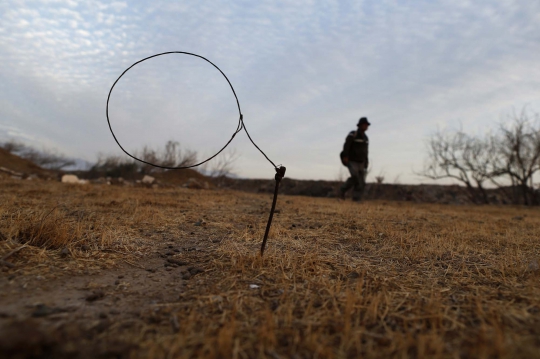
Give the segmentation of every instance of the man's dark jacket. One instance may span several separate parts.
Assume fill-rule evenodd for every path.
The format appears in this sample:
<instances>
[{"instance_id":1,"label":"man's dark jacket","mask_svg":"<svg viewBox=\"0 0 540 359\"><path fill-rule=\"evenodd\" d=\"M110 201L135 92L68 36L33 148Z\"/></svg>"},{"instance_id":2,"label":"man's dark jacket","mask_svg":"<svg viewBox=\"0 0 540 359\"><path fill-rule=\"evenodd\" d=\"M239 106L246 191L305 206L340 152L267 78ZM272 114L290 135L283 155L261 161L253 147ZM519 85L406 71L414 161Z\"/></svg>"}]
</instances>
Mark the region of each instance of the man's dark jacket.
<instances>
[{"instance_id":1,"label":"man's dark jacket","mask_svg":"<svg viewBox=\"0 0 540 359\"><path fill-rule=\"evenodd\" d=\"M368 166L368 150L369 140L365 133L366 132L359 131L351 131L346 138L343 153L345 157L348 157L349 161L360 162L364 163L366 169Z\"/></svg>"}]
</instances>

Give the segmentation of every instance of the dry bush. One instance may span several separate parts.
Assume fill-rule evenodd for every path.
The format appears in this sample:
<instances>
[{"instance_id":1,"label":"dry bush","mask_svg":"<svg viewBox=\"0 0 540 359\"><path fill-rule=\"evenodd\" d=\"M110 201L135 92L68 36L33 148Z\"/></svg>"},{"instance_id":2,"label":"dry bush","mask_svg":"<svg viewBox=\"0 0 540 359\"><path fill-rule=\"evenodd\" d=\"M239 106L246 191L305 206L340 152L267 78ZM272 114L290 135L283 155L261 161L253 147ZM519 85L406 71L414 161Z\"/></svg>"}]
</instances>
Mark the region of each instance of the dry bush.
<instances>
[{"instance_id":1,"label":"dry bush","mask_svg":"<svg viewBox=\"0 0 540 359\"><path fill-rule=\"evenodd\" d=\"M118 156L99 154L96 162L90 169L88 173L88 178L109 177L117 178L121 177L125 179L134 179L139 176L140 166L136 161L126 156Z\"/></svg>"},{"instance_id":2,"label":"dry bush","mask_svg":"<svg viewBox=\"0 0 540 359\"><path fill-rule=\"evenodd\" d=\"M493 137L480 138L473 136L467 134L461 130L455 131L450 130L442 131L440 130L430 136L428 143L428 155L423 171L419 174L425 177L436 180L441 179L451 179L457 181L466 186L468 190L470 200L474 203L489 203L488 194L486 190L486 184L490 182L493 178L497 176L494 167L498 153L496 142Z\"/></svg>"},{"instance_id":3,"label":"dry bush","mask_svg":"<svg viewBox=\"0 0 540 359\"><path fill-rule=\"evenodd\" d=\"M25 149L25 145L13 139L11 139L0 143L0 147L4 149L10 153L16 153L21 152Z\"/></svg>"},{"instance_id":4,"label":"dry bush","mask_svg":"<svg viewBox=\"0 0 540 359\"><path fill-rule=\"evenodd\" d=\"M240 155L235 149L227 149L218 155L213 159L205 163L201 166L200 170L204 175L209 176L215 178L221 178L233 175L235 168L234 163L239 159Z\"/></svg>"},{"instance_id":5,"label":"dry bush","mask_svg":"<svg viewBox=\"0 0 540 359\"><path fill-rule=\"evenodd\" d=\"M142 150L135 152L135 156L147 162L168 167L182 167L194 165L197 161L197 154L195 151L187 150L182 150L178 141L168 141L162 150L156 150L148 146L144 146ZM144 163L141 164L137 162L142 173L150 173L162 170L158 168Z\"/></svg>"},{"instance_id":6,"label":"dry bush","mask_svg":"<svg viewBox=\"0 0 540 359\"><path fill-rule=\"evenodd\" d=\"M163 169L144 163L138 161L125 155L118 156L112 155L99 154L96 163L90 168L88 176L91 178L106 177L121 177L125 179L134 179L138 177L142 174L150 174L165 171ZM134 151L133 155L138 158L144 161L161 166L172 167L182 167L194 165L197 161L197 152L190 150L182 150L179 143L175 141L168 141L162 149L154 149L149 146L145 146L140 150Z\"/></svg>"},{"instance_id":7,"label":"dry bush","mask_svg":"<svg viewBox=\"0 0 540 359\"><path fill-rule=\"evenodd\" d=\"M540 171L540 115L536 114L535 116L528 114L524 109L520 115L514 114L510 119L509 124L501 124L499 131L499 136L495 139L497 155L495 164L493 164L494 168L495 177L493 182L500 187L501 185L496 181L497 177L504 176L508 178L514 187L518 189L519 196L514 199L514 203L521 203L527 205L540 205L540 195L534 190L535 185L534 181L536 173Z\"/></svg>"},{"instance_id":8,"label":"dry bush","mask_svg":"<svg viewBox=\"0 0 540 359\"><path fill-rule=\"evenodd\" d=\"M505 123L501 123L496 131L492 134L488 133L483 136L469 135L462 130L439 130L431 135L427 142L427 158L423 169L420 175L432 179L451 179L460 183L467 187L470 199L475 203L490 203L486 185L494 185L507 195L510 202L515 204L540 205L540 195L535 189L536 174L540 171L540 115L527 112L525 107L520 114L513 113Z\"/></svg>"},{"instance_id":9,"label":"dry bush","mask_svg":"<svg viewBox=\"0 0 540 359\"><path fill-rule=\"evenodd\" d=\"M41 167L52 170L60 170L66 167L75 165L75 161L60 153L56 150L45 148L39 150L33 147L17 141L15 140L8 140L0 144L0 147L16 155L28 160Z\"/></svg>"}]
</instances>

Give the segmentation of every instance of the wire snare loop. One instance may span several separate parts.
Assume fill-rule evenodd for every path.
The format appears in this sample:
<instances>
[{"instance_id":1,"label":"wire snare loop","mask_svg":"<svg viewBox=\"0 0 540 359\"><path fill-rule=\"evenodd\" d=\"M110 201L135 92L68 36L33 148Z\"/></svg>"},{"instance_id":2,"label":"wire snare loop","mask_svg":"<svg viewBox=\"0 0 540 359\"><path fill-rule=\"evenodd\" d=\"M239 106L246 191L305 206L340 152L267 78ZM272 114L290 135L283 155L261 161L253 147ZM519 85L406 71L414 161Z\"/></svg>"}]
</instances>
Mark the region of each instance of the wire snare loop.
<instances>
[{"instance_id":1,"label":"wire snare loop","mask_svg":"<svg viewBox=\"0 0 540 359\"><path fill-rule=\"evenodd\" d=\"M180 51L171 51L157 54L150 56L136 62L126 69L116 80L111 87L107 98L106 107L106 117L110 131L114 139L123 152L133 159L152 166L165 169L185 169L197 167L211 160L221 153L232 141L239 132L243 129L251 142L261 153L276 170L275 178L276 182L272 206L261 248L261 256L263 255L275 208L277 199L279 184L285 173L286 168L282 166L277 167L274 163L256 144L251 137L245 125L238 98L234 89L230 81L221 69L209 60L202 56L192 53ZM165 166L151 163L136 157L125 150L120 143L114 133L109 116L109 104L112 92L115 86L122 77L131 69L138 64L153 58L171 54L182 54L196 57L206 61L219 71L226 80L231 89L236 101L239 113L239 118L237 128L228 141L217 153L201 162L188 166Z\"/></svg>"}]
</instances>

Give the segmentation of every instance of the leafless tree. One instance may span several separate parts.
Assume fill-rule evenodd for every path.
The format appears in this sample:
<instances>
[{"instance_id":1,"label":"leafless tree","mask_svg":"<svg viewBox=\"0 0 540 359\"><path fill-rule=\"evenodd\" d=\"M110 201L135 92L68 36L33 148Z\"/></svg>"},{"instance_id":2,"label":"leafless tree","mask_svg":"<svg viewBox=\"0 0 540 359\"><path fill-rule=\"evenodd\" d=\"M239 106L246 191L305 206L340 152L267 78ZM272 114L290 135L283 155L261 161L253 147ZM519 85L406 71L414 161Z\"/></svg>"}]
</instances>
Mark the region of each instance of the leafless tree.
<instances>
[{"instance_id":1,"label":"leafless tree","mask_svg":"<svg viewBox=\"0 0 540 359\"><path fill-rule=\"evenodd\" d=\"M140 167L136 161L126 156L105 155L100 153L96 162L90 169L88 174L89 178L96 178L105 176L116 177L114 178L121 177L125 179L135 179L139 172Z\"/></svg>"},{"instance_id":2,"label":"leafless tree","mask_svg":"<svg viewBox=\"0 0 540 359\"><path fill-rule=\"evenodd\" d=\"M191 150L187 150L183 151L180 147L179 142L175 141L168 141L165 146L164 150L161 156L162 165L170 167L182 167L194 165L197 161L197 153Z\"/></svg>"},{"instance_id":3,"label":"leafless tree","mask_svg":"<svg viewBox=\"0 0 540 359\"><path fill-rule=\"evenodd\" d=\"M514 113L510 118L509 124L501 124L499 128L499 134L496 140L496 145L497 161L495 164L495 171L498 176L505 176L509 178L514 188L517 188L520 194L522 203L526 205L540 205L538 195L534 189L534 177L536 173L540 171L540 118L538 114L532 115L524 109L519 115Z\"/></svg>"},{"instance_id":4,"label":"leafless tree","mask_svg":"<svg viewBox=\"0 0 540 359\"><path fill-rule=\"evenodd\" d=\"M496 138L492 134L488 134L483 138L468 136L466 141L464 150L462 154L463 165L469 173L473 183L483 203L489 203L489 198L486 186L486 183L492 182L497 178L498 174L495 167L499 157Z\"/></svg>"},{"instance_id":5,"label":"leafless tree","mask_svg":"<svg viewBox=\"0 0 540 359\"><path fill-rule=\"evenodd\" d=\"M211 177L216 178L220 178L228 176L234 173L234 163L239 159L240 155L235 148L226 150L210 161L204 164L202 170L205 174Z\"/></svg>"},{"instance_id":6,"label":"leafless tree","mask_svg":"<svg viewBox=\"0 0 540 359\"><path fill-rule=\"evenodd\" d=\"M122 177L126 179L132 179L142 174L149 174L165 170L154 166L137 161L127 156L117 156L100 154L97 161L90 170L90 177L108 176L113 177ZM149 146L145 146L139 151L134 151L134 155L138 158L150 163L170 167L178 167L189 166L195 164L197 160L197 152L189 150L182 151L179 143L175 141L168 141L162 150L158 150L154 149Z\"/></svg>"},{"instance_id":7,"label":"leafless tree","mask_svg":"<svg viewBox=\"0 0 540 359\"><path fill-rule=\"evenodd\" d=\"M197 154L195 151L187 150L183 151L180 146L179 142L173 141L168 141L162 150L157 150L145 145L141 151L136 152L135 156L147 162L168 167L183 167L192 165L197 162ZM163 171L157 167L142 163L140 165L141 173L154 173L152 172Z\"/></svg>"},{"instance_id":8,"label":"leafless tree","mask_svg":"<svg viewBox=\"0 0 540 359\"><path fill-rule=\"evenodd\" d=\"M428 157L424 170L419 174L432 179L441 179L446 178L458 180L469 189L469 197L475 202L489 203L489 197L485 185L489 183L498 187L499 191L508 195L514 203L522 203L526 205L540 205L540 197L534 183L535 177L540 171L540 118L538 114L533 115L525 109L519 114L512 114L507 122L500 125L496 132L482 137L468 135L461 130L457 131L438 131L429 138L428 145Z\"/></svg>"},{"instance_id":9,"label":"leafless tree","mask_svg":"<svg viewBox=\"0 0 540 359\"><path fill-rule=\"evenodd\" d=\"M465 185L469 192L469 198L476 203L488 203L489 200L485 185L494 175L494 170L493 166L495 161L493 149L494 143L490 138L483 139L466 134L462 130L454 131L443 131L439 130L430 137L428 141L428 157L423 170L419 174L425 177L436 180L445 178L457 180Z\"/></svg>"},{"instance_id":10,"label":"leafless tree","mask_svg":"<svg viewBox=\"0 0 540 359\"><path fill-rule=\"evenodd\" d=\"M24 150L26 146L24 144L13 139L10 139L0 144L0 147L9 152L15 154Z\"/></svg>"},{"instance_id":11,"label":"leafless tree","mask_svg":"<svg viewBox=\"0 0 540 359\"><path fill-rule=\"evenodd\" d=\"M0 145L1 147L9 152L31 161L41 167L53 170L60 170L66 167L74 165L75 161L58 152L59 151L44 148L40 150L34 148L21 142L13 140L8 140Z\"/></svg>"},{"instance_id":12,"label":"leafless tree","mask_svg":"<svg viewBox=\"0 0 540 359\"><path fill-rule=\"evenodd\" d=\"M38 165L41 167L54 170L60 170L66 167L74 165L75 161L57 152L52 150L48 150L44 149L40 151L29 147L23 152L21 157L25 158Z\"/></svg>"}]
</instances>

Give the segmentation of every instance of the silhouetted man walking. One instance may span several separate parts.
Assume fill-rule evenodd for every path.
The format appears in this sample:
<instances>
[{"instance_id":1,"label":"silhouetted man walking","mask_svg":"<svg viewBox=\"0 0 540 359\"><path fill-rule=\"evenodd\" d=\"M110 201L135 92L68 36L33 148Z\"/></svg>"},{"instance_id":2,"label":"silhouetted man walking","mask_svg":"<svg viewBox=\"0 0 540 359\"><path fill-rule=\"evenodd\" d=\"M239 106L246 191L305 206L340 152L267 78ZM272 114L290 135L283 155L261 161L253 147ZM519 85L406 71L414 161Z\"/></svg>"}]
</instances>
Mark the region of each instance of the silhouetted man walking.
<instances>
[{"instance_id":1,"label":"silhouetted man walking","mask_svg":"<svg viewBox=\"0 0 540 359\"><path fill-rule=\"evenodd\" d=\"M368 150L369 140L365 133L368 129L370 125L366 117L361 117L357 125L358 129L355 131L351 131L346 138L343 151L341 157L343 164L347 166L351 175L341 187L340 190L340 198L345 199L345 194L349 189L353 188L353 201L360 201L362 197L365 185L366 172L369 164L368 157Z\"/></svg>"}]
</instances>

